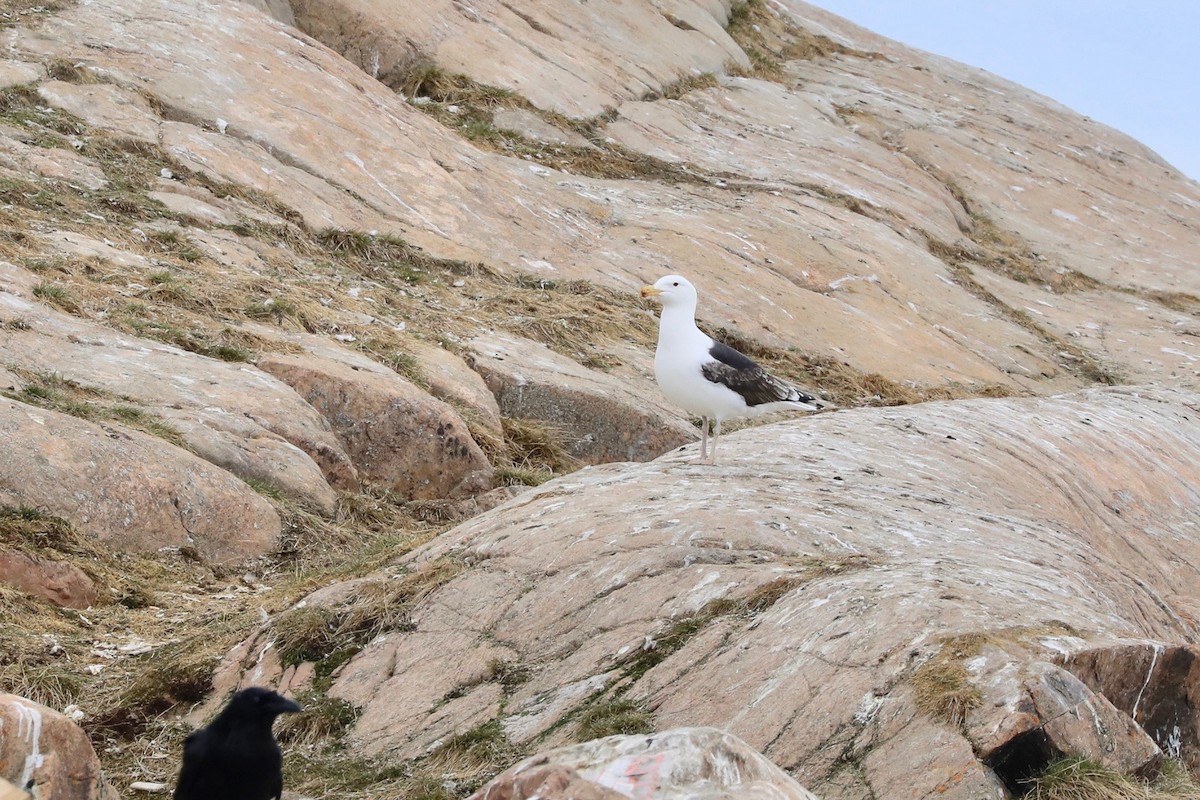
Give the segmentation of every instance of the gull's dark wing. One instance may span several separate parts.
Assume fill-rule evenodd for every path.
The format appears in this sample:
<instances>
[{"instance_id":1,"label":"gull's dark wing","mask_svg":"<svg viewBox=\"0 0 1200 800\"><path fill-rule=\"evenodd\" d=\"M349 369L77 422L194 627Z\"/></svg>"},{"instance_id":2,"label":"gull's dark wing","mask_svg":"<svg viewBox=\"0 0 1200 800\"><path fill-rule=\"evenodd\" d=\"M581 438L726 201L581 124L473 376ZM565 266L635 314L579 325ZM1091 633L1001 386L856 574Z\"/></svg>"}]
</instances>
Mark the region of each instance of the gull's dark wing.
<instances>
[{"instance_id":1,"label":"gull's dark wing","mask_svg":"<svg viewBox=\"0 0 1200 800\"><path fill-rule=\"evenodd\" d=\"M822 405L816 398L773 376L751 359L733 348L715 341L708 353L714 360L703 365L702 372L706 379L723 385L742 396L748 406L753 406L776 402L793 402L811 404L818 407Z\"/></svg>"}]
</instances>

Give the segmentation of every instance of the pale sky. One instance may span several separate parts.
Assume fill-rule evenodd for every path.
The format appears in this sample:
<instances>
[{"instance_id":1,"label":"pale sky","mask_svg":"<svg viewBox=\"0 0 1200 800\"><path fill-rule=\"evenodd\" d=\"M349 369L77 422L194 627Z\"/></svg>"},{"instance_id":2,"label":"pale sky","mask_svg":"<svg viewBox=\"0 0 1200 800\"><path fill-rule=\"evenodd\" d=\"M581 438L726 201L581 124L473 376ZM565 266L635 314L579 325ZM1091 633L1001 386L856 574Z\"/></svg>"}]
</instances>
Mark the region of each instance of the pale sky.
<instances>
[{"instance_id":1,"label":"pale sky","mask_svg":"<svg viewBox=\"0 0 1200 800\"><path fill-rule=\"evenodd\" d=\"M982 3L962 0L808 0L813 3L888 38L977 67L1023 85L1141 141L1187 175L1200 180L1200 0L1002 0Z\"/></svg>"}]
</instances>

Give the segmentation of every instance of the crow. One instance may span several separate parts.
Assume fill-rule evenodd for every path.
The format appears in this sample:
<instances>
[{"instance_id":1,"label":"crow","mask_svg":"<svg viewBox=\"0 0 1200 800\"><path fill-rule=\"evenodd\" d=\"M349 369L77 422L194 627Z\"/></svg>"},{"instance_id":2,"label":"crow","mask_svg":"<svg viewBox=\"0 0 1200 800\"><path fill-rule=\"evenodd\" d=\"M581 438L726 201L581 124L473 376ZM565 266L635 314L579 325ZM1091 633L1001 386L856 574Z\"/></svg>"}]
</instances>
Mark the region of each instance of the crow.
<instances>
[{"instance_id":1,"label":"crow","mask_svg":"<svg viewBox=\"0 0 1200 800\"><path fill-rule=\"evenodd\" d=\"M185 741L181 768L174 794L175 800L278 800L282 792L282 754L272 732L273 721L281 714L302 711L297 703L265 688L251 687L236 693L225 707L208 726L190 734Z\"/></svg>"}]
</instances>

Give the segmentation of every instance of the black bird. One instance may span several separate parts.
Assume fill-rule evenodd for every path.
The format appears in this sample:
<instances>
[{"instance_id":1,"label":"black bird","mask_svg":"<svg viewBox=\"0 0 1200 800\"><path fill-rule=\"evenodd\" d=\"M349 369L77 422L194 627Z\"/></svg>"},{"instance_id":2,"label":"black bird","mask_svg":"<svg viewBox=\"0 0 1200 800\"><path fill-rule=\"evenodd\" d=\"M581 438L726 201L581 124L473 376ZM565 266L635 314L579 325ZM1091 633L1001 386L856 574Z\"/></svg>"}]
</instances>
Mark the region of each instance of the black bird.
<instances>
[{"instance_id":1,"label":"black bird","mask_svg":"<svg viewBox=\"0 0 1200 800\"><path fill-rule=\"evenodd\" d=\"M236 693L225 707L208 726L192 733L185 739L182 765L174 794L175 800L278 800L282 792L282 754L272 732L273 721L281 714L301 711L298 704L267 688L251 687Z\"/></svg>"}]
</instances>

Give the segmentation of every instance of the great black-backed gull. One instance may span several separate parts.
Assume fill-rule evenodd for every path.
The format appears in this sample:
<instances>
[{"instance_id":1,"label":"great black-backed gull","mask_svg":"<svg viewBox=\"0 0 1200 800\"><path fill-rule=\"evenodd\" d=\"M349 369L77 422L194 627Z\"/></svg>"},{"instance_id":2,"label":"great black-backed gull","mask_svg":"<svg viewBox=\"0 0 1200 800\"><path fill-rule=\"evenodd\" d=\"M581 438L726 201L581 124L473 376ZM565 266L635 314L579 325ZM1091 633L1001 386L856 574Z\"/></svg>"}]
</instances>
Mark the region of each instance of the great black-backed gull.
<instances>
[{"instance_id":1,"label":"great black-backed gull","mask_svg":"<svg viewBox=\"0 0 1200 800\"><path fill-rule=\"evenodd\" d=\"M771 375L751 359L733 348L712 339L696 326L697 291L689 281L678 275L668 275L641 290L642 297L656 297L662 304L658 342L655 357L655 373L657 382L666 398L690 413L703 418L700 462L714 464L723 419L756 415L779 410L817 410L825 405L796 387ZM708 447L709 419L715 420L711 453Z\"/></svg>"}]
</instances>

